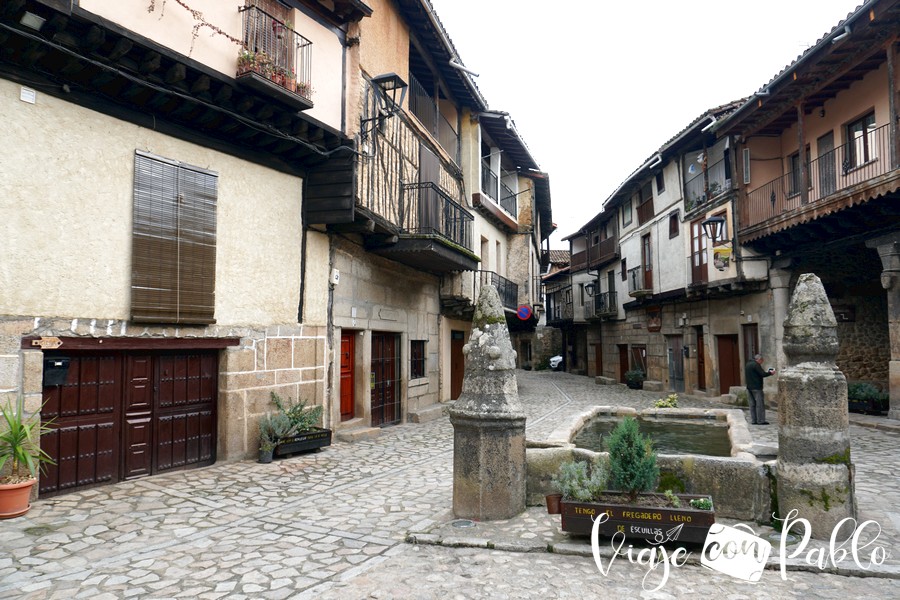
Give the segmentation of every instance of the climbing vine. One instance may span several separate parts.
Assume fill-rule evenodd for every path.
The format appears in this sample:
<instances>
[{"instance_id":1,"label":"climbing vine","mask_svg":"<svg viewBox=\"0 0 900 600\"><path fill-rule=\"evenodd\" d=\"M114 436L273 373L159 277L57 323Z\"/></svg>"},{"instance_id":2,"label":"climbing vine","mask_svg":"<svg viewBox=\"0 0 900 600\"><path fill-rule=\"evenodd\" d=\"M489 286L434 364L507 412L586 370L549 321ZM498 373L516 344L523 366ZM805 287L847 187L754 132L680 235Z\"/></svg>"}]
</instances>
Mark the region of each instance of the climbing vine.
<instances>
[{"instance_id":1,"label":"climbing vine","mask_svg":"<svg viewBox=\"0 0 900 600\"><path fill-rule=\"evenodd\" d=\"M239 46L243 46L243 41L231 35L216 25L211 23L205 19L202 12L191 7L187 3L182 0L173 0L179 5L189 12L196 21L192 29L192 39L189 54L193 51L195 42L199 36L202 29L206 28L210 30L212 35L220 35ZM153 13L156 8L156 0L149 0L149 4L147 10L148 13ZM162 0L160 7L160 19L163 18L167 0Z\"/></svg>"}]
</instances>

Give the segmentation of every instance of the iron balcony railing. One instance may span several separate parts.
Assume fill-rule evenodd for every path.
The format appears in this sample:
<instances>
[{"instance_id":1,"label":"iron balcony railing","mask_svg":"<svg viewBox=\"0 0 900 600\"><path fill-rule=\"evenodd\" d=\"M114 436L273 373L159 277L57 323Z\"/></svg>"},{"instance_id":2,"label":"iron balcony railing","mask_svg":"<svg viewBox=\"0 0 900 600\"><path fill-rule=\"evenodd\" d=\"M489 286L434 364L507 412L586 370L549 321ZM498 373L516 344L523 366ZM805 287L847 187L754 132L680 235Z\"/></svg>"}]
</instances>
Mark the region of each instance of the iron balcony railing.
<instances>
[{"instance_id":1,"label":"iron balcony railing","mask_svg":"<svg viewBox=\"0 0 900 600\"><path fill-rule=\"evenodd\" d=\"M628 286L629 295L640 295L650 293L652 292L652 287L647 286L645 282L644 271L643 265L627 270Z\"/></svg>"},{"instance_id":2,"label":"iron balcony railing","mask_svg":"<svg viewBox=\"0 0 900 600\"><path fill-rule=\"evenodd\" d=\"M727 175L727 159L722 159L690 179L685 184L685 191L686 209L690 210L706 202L731 189L731 180Z\"/></svg>"},{"instance_id":3,"label":"iron balcony railing","mask_svg":"<svg viewBox=\"0 0 900 600\"><path fill-rule=\"evenodd\" d=\"M250 5L238 8L242 15L242 38L243 50L238 59L238 75L249 71L253 71L290 91L310 99L313 91L311 80L312 42L257 6Z\"/></svg>"},{"instance_id":4,"label":"iron balcony railing","mask_svg":"<svg viewBox=\"0 0 900 600\"><path fill-rule=\"evenodd\" d=\"M434 98L411 73L409 77L410 81L408 90L409 98L409 110L422 124L431 135L435 137L442 148L446 151L453 161L458 163L459 139L459 134L445 117L440 113L438 105Z\"/></svg>"},{"instance_id":5,"label":"iron balcony railing","mask_svg":"<svg viewBox=\"0 0 900 600\"><path fill-rule=\"evenodd\" d=\"M514 218L517 218L517 195L506 184L502 182L498 176L490 167L490 163L486 160L482 160L481 175L481 191L486 194L499 206Z\"/></svg>"},{"instance_id":6,"label":"iron balcony railing","mask_svg":"<svg viewBox=\"0 0 900 600\"><path fill-rule=\"evenodd\" d=\"M808 163L808 178L807 203L812 204L892 171L890 155L890 129L888 124L876 129L870 130L858 138L823 155ZM753 227L769 220L803 210L803 196L799 173L790 172L749 192L741 220L743 228Z\"/></svg>"},{"instance_id":7,"label":"iron balcony railing","mask_svg":"<svg viewBox=\"0 0 900 600\"><path fill-rule=\"evenodd\" d=\"M501 303L505 309L516 310L518 297L518 285L506 278L492 271L479 270L474 272L475 300L479 299L482 286L487 285L493 285L499 294Z\"/></svg>"},{"instance_id":8,"label":"iron balcony railing","mask_svg":"<svg viewBox=\"0 0 900 600\"><path fill-rule=\"evenodd\" d=\"M402 196L399 225L402 233L421 235L439 235L466 249L472 248L472 240L474 216L464 208L433 182L402 184Z\"/></svg>"},{"instance_id":9,"label":"iron balcony railing","mask_svg":"<svg viewBox=\"0 0 900 600\"><path fill-rule=\"evenodd\" d=\"M548 324L552 324L567 321L572 321L574 318L574 313L573 304L570 297L566 298L565 290L546 295L546 300L547 320Z\"/></svg>"},{"instance_id":10,"label":"iron balcony railing","mask_svg":"<svg viewBox=\"0 0 900 600\"><path fill-rule=\"evenodd\" d=\"M603 292L593 296L592 301L585 303L585 318L590 319L610 316L614 316L618 313L617 294L614 290L610 292Z\"/></svg>"}]
</instances>

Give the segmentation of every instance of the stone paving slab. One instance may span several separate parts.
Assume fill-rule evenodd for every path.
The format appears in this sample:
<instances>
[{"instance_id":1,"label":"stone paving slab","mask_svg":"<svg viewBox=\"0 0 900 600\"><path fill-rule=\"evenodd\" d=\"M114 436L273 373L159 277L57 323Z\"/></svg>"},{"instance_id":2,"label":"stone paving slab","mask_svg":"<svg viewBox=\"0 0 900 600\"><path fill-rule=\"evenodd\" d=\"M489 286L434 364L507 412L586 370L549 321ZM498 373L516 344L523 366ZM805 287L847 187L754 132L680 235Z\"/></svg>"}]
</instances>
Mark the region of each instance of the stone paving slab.
<instances>
[{"instance_id":1,"label":"stone paving slab","mask_svg":"<svg viewBox=\"0 0 900 600\"><path fill-rule=\"evenodd\" d=\"M691 564L672 569L669 583L655 593L640 590L646 569L619 559L607 577L586 553L587 541L572 539L558 531L559 519L534 506L515 519L451 531L453 431L446 416L429 422L385 428L377 439L348 443L338 442L320 452L295 456L266 465L243 461L131 481L38 501L26 516L0 522L0 598L32 599L115 598L575 598L615 596L661 598L715 594L738 598L811 596L824 598L893 597L896 556L874 577L848 577L819 572L790 571L784 581L776 570L764 573L765 587L742 582ZM895 466L900 434L886 419L852 415L852 448L861 518L873 518L885 528L880 539L900 556L900 487ZM648 408L661 394L612 386L597 386L591 379L560 373L518 371L520 397L527 413L527 439L540 441L590 407L598 404ZM777 426L750 428L754 443L777 446ZM708 398L682 398L681 406L722 407ZM405 542L409 534L416 536L416 544Z\"/></svg>"}]
</instances>

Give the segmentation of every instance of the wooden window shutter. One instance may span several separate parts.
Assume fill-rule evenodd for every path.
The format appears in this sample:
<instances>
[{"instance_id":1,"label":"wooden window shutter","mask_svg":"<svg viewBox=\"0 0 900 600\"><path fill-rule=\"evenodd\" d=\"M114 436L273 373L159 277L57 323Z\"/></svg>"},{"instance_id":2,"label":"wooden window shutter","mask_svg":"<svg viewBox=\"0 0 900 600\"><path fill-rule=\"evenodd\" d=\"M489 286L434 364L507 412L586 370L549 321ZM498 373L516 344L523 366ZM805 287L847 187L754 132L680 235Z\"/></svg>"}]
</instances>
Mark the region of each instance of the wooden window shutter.
<instances>
[{"instance_id":1,"label":"wooden window shutter","mask_svg":"<svg viewBox=\"0 0 900 600\"><path fill-rule=\"evenodd\" d=\"M217 174L140 152L135 153L132 265L131 319L138 322L207 324L214 322Z\"/></svg>"}]
</instances>

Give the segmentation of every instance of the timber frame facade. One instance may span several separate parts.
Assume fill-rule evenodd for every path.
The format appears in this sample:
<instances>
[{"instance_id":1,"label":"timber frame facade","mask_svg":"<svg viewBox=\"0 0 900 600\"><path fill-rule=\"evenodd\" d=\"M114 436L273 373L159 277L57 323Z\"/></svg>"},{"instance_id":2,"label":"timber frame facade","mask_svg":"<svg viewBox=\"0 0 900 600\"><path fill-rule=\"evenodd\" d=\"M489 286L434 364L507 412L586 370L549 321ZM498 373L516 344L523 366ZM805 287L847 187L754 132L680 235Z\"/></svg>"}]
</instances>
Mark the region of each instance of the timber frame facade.
<instances>
[{"instance_id":1,"label":"timber frame facade","mask_svg":"<svg viewBox=\"0 0 900 600\"><path fill-rule=\"evenodd\" d=\"M40 485L44 496L172 470L255 456L259 417L272 410L271 393L325 407L322 425L351 440L377 434L379 427L438 416L461 374L460 356L479 288L489 282L501 291L520 351L528 348L536 320L517 317L517 308L540 306L539 256L552 230L549 177L540 170L507 113L491 110L467 73L450 64L462 62L427 0L373 1L244 0L233 5L212 0L147 4L147 12L106 0L10 0L0 5L0 88L9 133L0 155L0 176L12 185L2 200L4 237L12 249L0 278L0 399L59 418L60 425L46 443L50 455L82 457L59 465ZM402 31L404 50L397 55L385 29ZM480 160L486 150L504 158L494 164Z\"/></svg>"}]
</instances>

